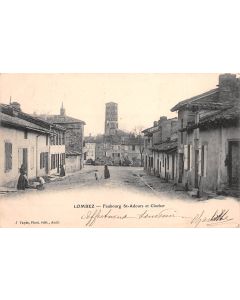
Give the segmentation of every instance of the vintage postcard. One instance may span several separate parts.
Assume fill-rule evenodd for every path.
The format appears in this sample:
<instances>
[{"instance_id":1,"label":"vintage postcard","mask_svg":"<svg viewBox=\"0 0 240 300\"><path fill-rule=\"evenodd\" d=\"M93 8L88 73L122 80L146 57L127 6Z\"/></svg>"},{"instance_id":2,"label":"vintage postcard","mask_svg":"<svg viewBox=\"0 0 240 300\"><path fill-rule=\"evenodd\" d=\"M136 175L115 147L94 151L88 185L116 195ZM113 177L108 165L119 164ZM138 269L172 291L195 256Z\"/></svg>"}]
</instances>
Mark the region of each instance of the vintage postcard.
<instances>
[{"instance_id":1,"label":"vintage postcard","mask_svg":"<svg viewBox=\"0 0 240 300\"><path fill-rule=\"evenodd\" d=\"M0 74L0 227L64 227L186 227L193 228L240 227L240 74L225 73L219 74L47 74L13 74Z\"/></svg>"}]
</instances>

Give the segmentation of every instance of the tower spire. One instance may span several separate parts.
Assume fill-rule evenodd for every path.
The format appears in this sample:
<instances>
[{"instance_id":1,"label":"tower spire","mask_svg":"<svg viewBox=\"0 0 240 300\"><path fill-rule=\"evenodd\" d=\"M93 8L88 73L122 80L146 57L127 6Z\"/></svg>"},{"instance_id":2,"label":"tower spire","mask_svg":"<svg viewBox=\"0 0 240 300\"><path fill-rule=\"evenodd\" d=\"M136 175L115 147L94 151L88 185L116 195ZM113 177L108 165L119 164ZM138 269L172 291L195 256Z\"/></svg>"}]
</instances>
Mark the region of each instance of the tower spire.
<instances>
[{"instance_id":1,"label":"tower spire","mask_svg":"<svg viewBox=\"0 0 240 300\"><path fill-rule=\"evenodd\" d=\"M61 116L65 116L66 114L65 109L63 105L63 100L62 103L60 110L60 114Z\"/></svg>"}]
</instances>

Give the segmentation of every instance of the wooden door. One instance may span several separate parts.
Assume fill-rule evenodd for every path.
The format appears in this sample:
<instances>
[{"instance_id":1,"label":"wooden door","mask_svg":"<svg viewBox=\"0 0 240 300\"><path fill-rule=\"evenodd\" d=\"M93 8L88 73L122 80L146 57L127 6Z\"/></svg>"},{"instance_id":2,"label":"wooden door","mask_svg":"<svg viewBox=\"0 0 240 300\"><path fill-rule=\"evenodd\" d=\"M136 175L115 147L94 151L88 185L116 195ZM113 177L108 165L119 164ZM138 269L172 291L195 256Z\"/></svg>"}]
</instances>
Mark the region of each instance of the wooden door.
<instances>
[{"instance_id":1,"label":"wooden door","mask_svg":"<svg viewBox=\"0 0 240 300\"><path fill-rule=\"evenodd\" d=\"M57 154L57 173L59 173L59 154Z\"/></svg>"},{"instance_id":2,"label":"wooden door","mask_svg":"<svg viewBox=\"0 0 240 300\"><path fill-rule=\"evenodd\" d=\"M174 179L175 165L175 156L173 153L172 158L172 179Z\"/></svg>"},{"instance_id":3,"label":"wooden door","mask_svg":"<svg viewBox=\"0 0 240 300\"><path fill-rule=\"evenodd\" d=\"M181 183L182 183L184 168L184 158L183 153L180 153L179 156L179 175L178 182Z\"/></svg>"},{"instance_id":4,"label":"wooden door","mask_svg":"<svg viewBox=\"0 0 240 300\"><path fill-rule=\"evenodd\" d=\"M46 152L44 156L44 160L46 161L44 163L45 167L45 171L47 175L49 170L48 157L48 152Z\"/></svg>"},{"instance_id":5,"label":"wooden door","mask_svg":"<svg viewBox=\"0 0 240 300\"><path fill-rule=\"evenodd\" d=\"M167 161L166 157L164 162L165 174L165 180L167 177Z\"/></svg>"},{"instance_id":6,"label":"wooden door","mask_svg":"<svg viewBox=\"0 0 240 300\"><path fill-rule=\"evenodd\" d=\"M22 155L23 155L22 159L22 163L25 169L27 174L28 174L28 150L27 148L23 148Z\"/></svg>"},{"instance_id":7,"label":"wooden door","mask_svg":"<svg viewBox=\"0 0 240 300\"><path fill-rule=\"evenodd\" d=\"M233 187L240 187L240 141L230 141L229 144L229 166L228 170L229 178L229 185Z\"/></svg>"}]
</instances>

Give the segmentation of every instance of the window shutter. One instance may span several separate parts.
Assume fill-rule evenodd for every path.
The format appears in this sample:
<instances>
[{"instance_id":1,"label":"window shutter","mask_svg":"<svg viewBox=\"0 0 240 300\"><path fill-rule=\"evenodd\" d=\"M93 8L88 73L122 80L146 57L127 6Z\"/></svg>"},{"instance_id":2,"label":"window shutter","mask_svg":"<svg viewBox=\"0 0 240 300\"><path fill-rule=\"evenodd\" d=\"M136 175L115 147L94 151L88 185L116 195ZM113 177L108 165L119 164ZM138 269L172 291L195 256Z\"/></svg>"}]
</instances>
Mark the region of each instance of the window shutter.
<instances>
[{"instance_id":1,"label":"window shutter","mask_svg":"<svg viewBox=\"0 0 240 300\"><path fill-rule=\"evenodd\" d=\"M207 145L204 145L204 177L206 177L207 173L206 175L207 171Z\"/></svg>"},{"instance_id":2,"label":"window shutter","mask_svg":"<svg viewBox=\"0 0 240 300\"><path fill-rule=\"evenodd\" d=\"M12 169L12 144L10 143L5 143L5 171L8 171Z\"/></svg>"},{"instance_id":3,"label":"window shutter","mask_svg":"<svg viewBox=\"0 0 240 300\"><path fill-rule=\"evenodd\" d=\"M184 170L187 170L188 168L188 159L187 155L188 151L188 145L184 145Z\"/></svg>"},{"instance_id":4,"label":"window shutter","mask_svg":"<svg viewBox=\"0 0 240 300\"><path fill-rule=\"evenodd\" d=\"M19 148L18 151L18 169L20 169L22 164L23 164L23 148Z\"/></svg>"},{"instance_id":5,"label":"window shutter","mask_svg":"<svg viewBox=\"0 0 240 300\"><path fill-rule=\"evenodd\" d=\"M198 175L201 176L201 169L202 171L201 162L202 154L202 150L203 149L199 148L199 152L198 167Z\"/></svg>"}]
</instances>

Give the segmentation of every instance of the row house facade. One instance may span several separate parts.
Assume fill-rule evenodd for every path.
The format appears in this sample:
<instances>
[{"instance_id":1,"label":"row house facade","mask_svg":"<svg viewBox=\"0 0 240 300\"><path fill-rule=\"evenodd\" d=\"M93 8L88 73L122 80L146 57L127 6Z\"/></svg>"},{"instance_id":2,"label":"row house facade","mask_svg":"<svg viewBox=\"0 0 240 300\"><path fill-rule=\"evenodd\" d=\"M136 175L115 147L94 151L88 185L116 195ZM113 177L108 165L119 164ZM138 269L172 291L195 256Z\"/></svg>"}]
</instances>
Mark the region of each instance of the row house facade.
<instances>
[{"instance_id":1,"label":"row house facade","mask_svg":"<svg viewBox=\"0 0 240 300\"><path fill-rule=\"evenodd\" d=\"M89 154L86 154L86 157L90 157L92 155L93 147L95 147L95 159L96 163L102 164L115 165L123 165L142 166L143 156L143 140L141 136L136 136L129 134L125 134L123 135L118 135L112 136L100 135L95 138L91 138L87 137L85 139L86 144L85 145L89 144L91 145L85 148L88 149Z\"/></svg>"},{"instance_id":2,"label":"row house facade","mask_svg":"<svg viewBox=\"0 0 240 300\"><path fill-rule=\"evenodd\" d=\"M176 176L177 154L177 134L178 122L177 118L168 119L163 115L159 120L154 122L152 127L148 128L143 131L144 135L144 168L148 173L159 177L167 181L171 180L175 180Z\"/></svg>"},{"instance_id":3,"label":"row house facade","mask_svg":"<svg viewBox=\"0 0 240 300\"><path fill-rule=\"evenodd\" d=\"M87 124L83 121L66 115L66 112L62 104L59 115L39 115L38 117L46 121L56 125L60 126L65 129L65 136L66 158L66 173L70 173L78 171L82 169L84 161L84 126Z\"/></svg>"},{"instance_id":4,"label":"row house facade","mask_svg":"<svg viewBox=\"0 0 240 300\"><path fill-rule=\"evenodd\" d=\"M88 162L89 161L95 161L96 157L96 141L94 137L90 136L89 137L85 137L84 142L84 163Z\"/></svg>"},{"instance_id":5,"label":"row house facade","mask_svg":"<svg viewBox=\"0 0 240 300\"><path fill-rule=\"evenodd\" d=\"M177 182L185 186L187 190L196 189L200 196L206 192L228 193L239 194L240 180L240 129L239 125L240 115L240 79L233 74L223 74L219 76L219 82L218 87L207 92L180 102L170 110L177 111L179 123L178 146Z\"/></svg>"},{"instance_id":6,"label":"row house facade","mask_svg":"<svg viewBox=\"0 0 240 300\"><path fill-rule=\"evenodd\" d=\"M62 127L48 123L23 112L18 102L14 102L8 105L4 104L0 104L0 134L1 138L0 153L0 186L16 187L17 182L19 175L19 168L23 165L27 173L28 179L33 179L39 176L46 176L59 173L60 168L60 164L65 165L65 129Z\"/></svg>"}]
</instances>

